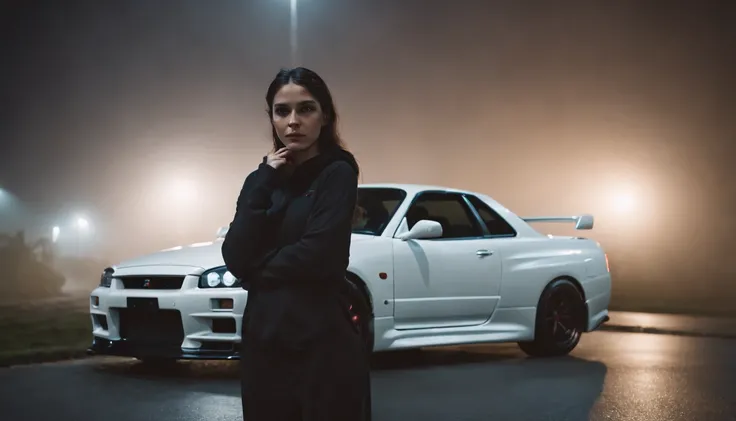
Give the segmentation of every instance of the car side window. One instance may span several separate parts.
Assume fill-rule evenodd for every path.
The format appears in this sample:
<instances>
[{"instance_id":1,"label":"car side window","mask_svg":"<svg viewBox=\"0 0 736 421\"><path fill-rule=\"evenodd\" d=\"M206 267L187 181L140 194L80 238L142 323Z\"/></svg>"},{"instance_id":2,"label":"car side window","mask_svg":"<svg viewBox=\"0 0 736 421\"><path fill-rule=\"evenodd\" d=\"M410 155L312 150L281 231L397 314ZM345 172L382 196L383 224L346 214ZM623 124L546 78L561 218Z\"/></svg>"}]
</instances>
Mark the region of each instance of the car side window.
<instances>
[{"instance_id":1,"label":"car side window","mask_svg":"<svg viewBox=\"0 0 736 421\"><path fill-rule=\"evenodd\" d=\"M466 195L468 200L476 210L483 221L490 235L495 236L516 236L516 232L512 226L486 204L476 196Z\"/></svg>"},{"instance_id":2,"label":"car side window","mask_svg":"<svg viewBox=\"0 0 736 421\"><path fill-rule=\"evenodd\" d=\"M418 221L424 219L439 222L443 228L442 239L475 238L483 236L482 228L461 195L452 193L429 192L421 194L409 209L406 215L409 229Z\"/></svg>"}]
</instances>

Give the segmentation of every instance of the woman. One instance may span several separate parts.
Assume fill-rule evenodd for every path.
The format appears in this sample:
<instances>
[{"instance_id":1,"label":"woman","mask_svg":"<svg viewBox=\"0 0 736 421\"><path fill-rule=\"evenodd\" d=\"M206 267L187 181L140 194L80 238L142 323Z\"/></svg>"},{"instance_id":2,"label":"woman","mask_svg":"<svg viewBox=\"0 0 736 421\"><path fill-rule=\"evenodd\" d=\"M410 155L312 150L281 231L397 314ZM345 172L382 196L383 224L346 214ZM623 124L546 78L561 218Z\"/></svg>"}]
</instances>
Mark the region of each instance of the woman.
<instances>
[{"instance_id":1,"label":"woman","mask_svg":"<svg viewBox=\"0 0 736 421\"><path fill-rule=\"evenodd\" d=\"M243 412L245 421L336 421L364 419L370 389L367 356L361 340L351 321L345 295L347 284L345 278L349 256L351 225L357 198L358 166L353 156L342 147L337 131L337 115L329 89L317 74L304 67L279 72L269 87L266 98L272 128L273 150L246 179L240 193L234 217L222 246L222 254L229 271L242 281L249 294L242 327L241 374Z\"/></svg>"}]
</instances>

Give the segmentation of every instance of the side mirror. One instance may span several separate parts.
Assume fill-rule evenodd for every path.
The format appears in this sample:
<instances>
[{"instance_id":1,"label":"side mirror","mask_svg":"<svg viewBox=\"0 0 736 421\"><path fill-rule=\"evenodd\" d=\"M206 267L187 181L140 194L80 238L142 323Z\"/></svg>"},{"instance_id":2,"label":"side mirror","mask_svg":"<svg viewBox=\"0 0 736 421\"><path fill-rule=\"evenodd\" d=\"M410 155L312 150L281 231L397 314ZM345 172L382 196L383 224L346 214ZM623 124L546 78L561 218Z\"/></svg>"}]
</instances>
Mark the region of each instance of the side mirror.
<instances>
[{"instance_id":1,"label":"side mirror","mask_svg":"<svg viewBox=\"0 0 736 421\"><path fill-rule=\"evenodd\" d=\"M442 226L439 222L428 220L420 220L413 226L411 230L400 235L398 238L404 241L415 239L423 239L438 238L443 235L443 230Z\"/></svg>"},{"instance_id":2,"label":"side mirror","mask_svg":"<svg viewBox=\"0 0 736 421\"><path fill-rule=\"evenodd\" d=\"M229 226L223 226L218 229L216 234L216 238L224 238L226 235L229 229Z\"/></svg>"},{"instance_id":3,"label":"side mirror","mask_svg":"<svg viewBox=\"0 0 736 421\"><path fill-rule=\"evenodd\" d=\"M590 230L593 228L594 224L594 219L593 215L587 214L586 214L579 217L576 223L575 229L580 230Z\"/></svg>"}]
</instances>

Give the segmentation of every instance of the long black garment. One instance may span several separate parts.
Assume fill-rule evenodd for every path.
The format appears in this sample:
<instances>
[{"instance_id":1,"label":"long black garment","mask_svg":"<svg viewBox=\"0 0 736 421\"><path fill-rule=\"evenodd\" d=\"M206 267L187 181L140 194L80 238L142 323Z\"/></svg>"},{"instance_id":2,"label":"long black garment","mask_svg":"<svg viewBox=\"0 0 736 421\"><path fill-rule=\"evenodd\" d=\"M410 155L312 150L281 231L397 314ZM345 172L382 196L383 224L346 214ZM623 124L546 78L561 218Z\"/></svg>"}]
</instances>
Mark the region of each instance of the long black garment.
<instances>
[{"instance_id":1,"label":"long black garment","mask_svg":"<svg viewBox=\"0 0 736 421\"><path fill-rule=\"evenodd\" d=\"M242 280L249 294L243 322L241 351L243 410L245 421L320 421L361 420L364 413L363 405L369 393L369 370L363 344L347 313L345 273L348 265L352 217L357 195L357 166L351 153L335 148L299 165L290 176L284 176L264 162L246 178L237 203L236 213L222 246L223 256L229 271Z\"/></svg>"}]
</instances>

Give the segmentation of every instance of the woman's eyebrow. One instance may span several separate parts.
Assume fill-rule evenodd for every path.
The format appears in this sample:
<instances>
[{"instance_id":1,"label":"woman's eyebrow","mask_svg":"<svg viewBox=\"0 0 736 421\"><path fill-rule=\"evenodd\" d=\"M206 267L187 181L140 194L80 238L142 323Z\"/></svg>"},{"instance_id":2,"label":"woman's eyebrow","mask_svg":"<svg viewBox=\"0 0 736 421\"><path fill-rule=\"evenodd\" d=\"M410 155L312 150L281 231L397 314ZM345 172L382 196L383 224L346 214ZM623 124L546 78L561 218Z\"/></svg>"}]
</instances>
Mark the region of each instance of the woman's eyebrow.
<instances>
[{"instance_id":1,"label":"woman's eyebrow","mask_svg":"<svg viewBox=\"0 0 736 421\"><path fill-rule=\"evenodd\" d=\"M314 100L305 100L297 103L298 106L309 105L315 105L318 103ZM287 106L291 105L287 102L282 102L274 104L274 106Z\"/></svg>"}]
</instances>

